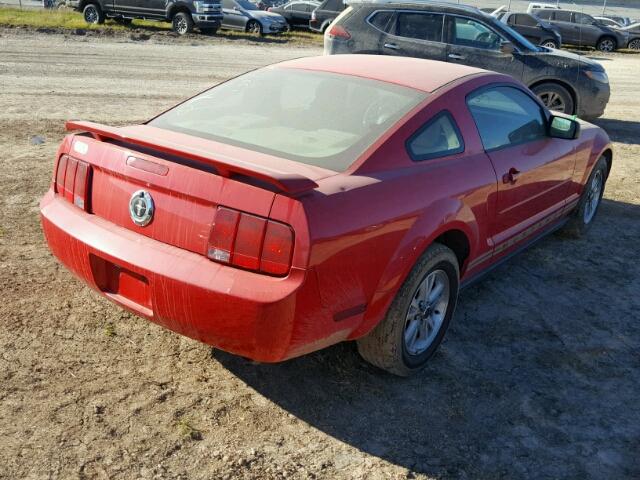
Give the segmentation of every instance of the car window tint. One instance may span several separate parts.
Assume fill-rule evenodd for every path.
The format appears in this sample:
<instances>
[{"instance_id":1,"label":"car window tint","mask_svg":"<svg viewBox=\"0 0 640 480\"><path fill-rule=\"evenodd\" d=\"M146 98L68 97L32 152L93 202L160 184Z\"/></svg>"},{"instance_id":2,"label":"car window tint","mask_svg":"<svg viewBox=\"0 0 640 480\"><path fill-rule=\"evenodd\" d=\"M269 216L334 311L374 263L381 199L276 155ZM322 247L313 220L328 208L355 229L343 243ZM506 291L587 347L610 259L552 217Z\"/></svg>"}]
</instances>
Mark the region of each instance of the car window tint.
<instances>
[{"instance_id":1,"label":"car window tint","mask_svg":"<svg viewBox=\"0 0 640 480\"><path fill-rule=\"evenodd\" d=\"M302 11L304 5L300 3L292 3L294 4L290 4L290 10L295 11Z\"/></svg>"},{"instance_id":2,"label":"car window tint","mask_svg":"<svg viewBox=\"0 0 640 480\"><path fill-rule=\"evenodd\" d=\"M551 10L536 10L535 13L536 16L542 19L549 20L553 19L553 11Z\"/></svg>"},{"instance_id":3,"label":"car window tint","mask_svg":"<svg viewBox=\"0 0 640 480\"><path fill-rule=\"evenodd\" d=\"M594 18L589 15L578 12L574 12L574 22L576 23L589 25L595 22Z\"/></svg>"},{"instance_id":4,"label":"car window tint","mask_svg":"<svg viewBox=\"0 0 640 480\"><path fill-rule=\"evenodd\" d=\"M388 33L391 27L391 23L393 18L393 12L389 11L380 11L375 13L370 19L369 22L374 26L380 30Z\"/></svg>"},{"instance_id":5,"label":"car window tint","mask_svg":"<svg viewBox=\"0 0 640 480\"><path fill-rule=\"evenodd\" d=\"M536 140L546 136L546 121L541 108L535 101L521 90L511 87L494 87L489 89L485 89L471 95L467 99L467 104L476 124L485 149L489 150Z\"/></svg>"},{"instance_id":6,"label":"car window tint","mask_svg":"<svg viewBox=\"0 0 640 480\"><path fill-rule=\"evenodd\" d=\"M409 38L440 42L442 41L443 21L443 15L438 14L406 12L407 13L399 13L396 22L396 35Z\"/></svg>"},{"instance_id":7,"label":"car window tint","mask_svg":"<svg viewBox=\"0 0 640 480\"><path fill-rule=\"evenodd\" d=\"M554 19L557 21L569 22L573 21L571 19L571 12L569 11L555 11Z\"/></svg>"},{"instance_id":8,"label":"car window tint","mask_svg":"<svg viewBox=\"0 0 640 480\"><path fill-rule=\"evenodd\" d=\"M517 20L517 25L524 26L533 27L537 26L537 21L532 16L525 14L518 14L517 16L516 14Z\"/></svg>"},{"instance_id":9,"label":"car window tint","mask_svg":"<svg viewBox=\"0 0 640 480\"><path fill-rule=\"evenodd\" d=\"M425 92L402 86L359 77L316 71L299 70L294 68L265 68L248 73L219 85L179 105L151 121L150 125L224 143L306 164L319 166L336 171L343 171L380 137L429 95Z\"/></svg>"},{"instance_id":10,"label":"car window tint","mask_svg":"<svg viewBox=\"0 0 640 480\"><path fill-rule=\"evenodd\" d=\"M484 25L471 19L459 17L453 17L453 44L476 48L495 50L500 49L501 37L493 31Z\"/></svg>"},{"instance_id":11,"label":"car window tint","mask_svg":"<svg viewBox=\"0 0 640 480\"><path fill-rule=\"evenodd\" d=\"M408 140L407 145L408 150L411 157L414 161L418 161L446 156L464 151L464 144L458 128L451 114L445 111L437 115L426 124Z\"/></svg>"}]
</instances>

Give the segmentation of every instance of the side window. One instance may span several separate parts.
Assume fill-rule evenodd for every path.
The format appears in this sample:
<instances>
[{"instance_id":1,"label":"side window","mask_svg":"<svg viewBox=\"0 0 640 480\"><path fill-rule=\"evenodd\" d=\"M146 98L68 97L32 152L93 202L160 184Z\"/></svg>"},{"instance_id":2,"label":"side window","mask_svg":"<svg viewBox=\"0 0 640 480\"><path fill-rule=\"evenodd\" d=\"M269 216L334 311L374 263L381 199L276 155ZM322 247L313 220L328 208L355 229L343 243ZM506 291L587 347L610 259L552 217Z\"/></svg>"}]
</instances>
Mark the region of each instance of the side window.
<instances>
[{"instance_id":1,"label":"side window","mask_svg":"<svg viewBox=\"0 0 640 480\"><path fill-rule=\"evenodd\" d=\"M544 9L546 10L537 10L535 11L535 15L540 18L546 20L552 20L553 18L553 12L552 10L548 10Z\"/></svg>"},{"instance_id":2,"label":"side window","mask_svg":"<svg viewBox=\"0 0 640 480\"><path fill-rule=\"evenodd\" d=\"M556 21L569 22L571 22L571 12L569 11L561 11L560 10L553 12L555 13L555 17L554 17Z\"/></svg>"},{"instance_id":3,"label":"side window","mask_svg":"<svg viewBox=\"0 0 640 480\"><path fill-rule=\"evenodd\" d=\"M582 24L586 25L590 25L594 23L594 18L588 15L579 12L575 12L574 15L574 23Z\"/></svg>"},{"instance_id":4,"label":"side window","mask_svg":"<svg viewBox=\"0 0 640 480\"><path fill-rule=\"evenodd\" d=\"M233 0L222 0L222 4L223 8L228 9L233 9L235 6L235 4Z\"/></svg>"},{"instance_id":5,"label":"side window","mask_svg":"<svg viewBox=\"0 0 640 480\"><path fill-rule=\"evenodd\" d=\"M457 45L492 50L499 50L501 43L501 37L484 25L471 19L459 17L453 17L453 21L452 25L453 31L453 43Z\"/></svg>"},{"instance_id":6,"label":"side window","mask_svg":"<svg viewBox=\"0 0 640 480\"><path fill-rule=\"evenodd\" d=\"M302 11L303 9L303 4L297 3L294 3L290 4L290 10L293 11Z\"/></svg>"},{"instance_id":7,"label":"side window","mask_svg":"<svg viewBox=\"0 0 640 480\"><path fill-rule=\"evenodd\" d=\"M406 144L408 151L413 161L419 161L441 157L459 153L464 151L464 142L455 121L449 112L443 111L430 120L414 134L409 139Z\"/></svg>"},{"instance_id":8,"label":"side window","mask_svg":"<svg viewBox=\"0 0 640 480\"><path fill-rule=\"evenodd\" d=\"M536 27L538 22L537 22L535 18L529 15L525 14L518 14L517 17L518 17L517 22L518 25L532 27Z\"/></svg>"},{"instance_id":9,"label":"side window","mask_svg":"<svg viewBox=\"0 0 640 480\"><path fill-rule=\"evenodd\" d=\"M481 90L467 96L467 104L477 126L485 150L491 150L533 141L546 137L546 119L540 106L524 92L514 87L500 86Z\"/></svg>"},{"instance_id":10,"label":"side window","mask_svg":"<svg viewBox=\"0 0 640 480\"><path fill-rule=\"evenodd\" d=\"M378 11L373 14L369 19L369 23L378 29L384 32L388 32L391 27L393 16L393 12L389 11Z\"/></svg>"},{"instance_id":11,"label":"side window","mask_svg":"<svg viewBox=\"0 0 640 480\"><path fill-rule=\"evenodd\" d=\"M444 15L438 14L424 13L414 12L399 13L396 22L396 35L409 38L438 42L442 42L443 22Z\"/></svg>"}]
</instances>

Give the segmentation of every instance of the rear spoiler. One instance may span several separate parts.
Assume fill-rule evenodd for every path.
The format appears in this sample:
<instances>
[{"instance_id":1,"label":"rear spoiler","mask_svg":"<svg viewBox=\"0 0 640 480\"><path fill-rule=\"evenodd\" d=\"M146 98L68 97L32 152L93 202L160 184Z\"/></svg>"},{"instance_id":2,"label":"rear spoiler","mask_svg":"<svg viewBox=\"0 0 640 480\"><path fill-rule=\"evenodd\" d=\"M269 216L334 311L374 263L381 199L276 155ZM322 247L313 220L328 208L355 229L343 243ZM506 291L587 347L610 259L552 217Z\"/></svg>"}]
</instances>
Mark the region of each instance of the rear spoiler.
<instances>
[{"instance_id":1,"label":"rear spoiler","mask_svg":"<svg viewBox=\"0 0 640 480\"><path fill-rule=\"evenodd\" d=\"M154 138L153 141L124 132L121 128L107 126L91 122L81 121L67 121L65 126L67 131L77 130L90 133L96 140L101 141L105 139L111 139L159 151L164 153L213 166L221 176L229 178L236 174L258 179L275 186L287 194L298 194L318 187L317 183L310 179L301 175L284 172L274 169L237 160L222 159L199 149L193 149L175 146L172 142Z\"/></svg>"}]
</instances>

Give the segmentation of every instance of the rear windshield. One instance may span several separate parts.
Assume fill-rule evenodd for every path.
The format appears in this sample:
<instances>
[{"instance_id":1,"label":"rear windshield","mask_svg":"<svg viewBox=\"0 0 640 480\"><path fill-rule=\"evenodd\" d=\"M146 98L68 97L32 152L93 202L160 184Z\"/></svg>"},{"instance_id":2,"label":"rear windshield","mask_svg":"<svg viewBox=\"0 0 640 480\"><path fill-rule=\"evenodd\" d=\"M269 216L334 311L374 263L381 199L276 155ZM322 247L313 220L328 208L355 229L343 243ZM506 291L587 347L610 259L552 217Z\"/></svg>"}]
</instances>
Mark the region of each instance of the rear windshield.
<instances>
[{"instance_id":1,"label":"rear windshield","mask_svg":"<svg viewBox=\"0 0 640 480\"><path fill-rule=\"evenodd\" d=\"M267 68L248 73L212 88L152 120L148 125L229 144L336 171L344 171L381 135L426 97L426 93L402 86L356 77L329 73L283 68Z\"/></svg>"}]
</instances>

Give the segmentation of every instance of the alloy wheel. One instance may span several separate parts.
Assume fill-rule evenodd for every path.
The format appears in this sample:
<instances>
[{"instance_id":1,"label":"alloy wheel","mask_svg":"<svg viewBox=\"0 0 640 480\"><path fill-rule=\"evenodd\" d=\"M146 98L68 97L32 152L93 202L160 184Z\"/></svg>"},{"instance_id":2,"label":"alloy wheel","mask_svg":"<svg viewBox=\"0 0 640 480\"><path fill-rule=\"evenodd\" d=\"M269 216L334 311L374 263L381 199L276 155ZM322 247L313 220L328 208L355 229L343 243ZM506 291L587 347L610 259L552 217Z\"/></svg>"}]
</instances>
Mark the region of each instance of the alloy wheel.
<instances>
[{"instance_id":1,"label":"alloy wheel","mask_svg":"<svg viewBox=\"0 0 640 480\"><path fill-rule=\"evenodd\" d=\"M176 32L181 35L183 35L187 33L188 28L187 21L183 17L179 17L176 22L175 25Z\"/></svg>"},{"instance_id":2,"label":"alloy wheel","mask_svg":"<svg viewBox=\"0 0 640 480\"><path fill-rule=\"evenodd\" d=\"M93 24L98 23L99 16L97 10L94 6L90 5L84 11L84 18L87 23Z\"/></svg>"},{"instance_id":3,"label":"alloy wheel","mask_svg":"<svg viewBox=\"0 0 640 480\"><path fill-rule=\"evenodd\" d=\"M634 39L629 43L628 48L634 50L640 50L640 39Z\"/></svg>"},{"instance_id":4,"label":"alloy wheel","mask_svg":"<svg viewBox=\"0 0 640 480\"><path fill-rule=\"evenodd\" d=\"M259 34L260 32L260 26L258 22L254 21L253 20L249 26L249 32L255 34Z\"/></svg>"},{"instance_id":5,"label":"alloy wheel","mask_svg":"<svg viewBox=\"0 0 640 480\"><path fill-rule=\"evenodd\" d=\"M404 334L403 339L406 352L410 355L420 355L430 347L436 338L443 324L447 311L450 299L450 284L448 275L442 270L434 270L425 277L418 287L409 306L405 319Z\"/></svg>"},{"instance_id":6,"label":"alloy wheel","mask_svg":"<svg viewBox=\"0 0 640 480\"><path fill-rule=\"evenodd\" d=\"M555 42L551 41L548 41L542 44L543 47L554 49L557 49L557 45Z\"/></svg>"},{"instance_id":7,"label":"alloy wheel","mask_svg":"<svg viewBox=\"0 0 640 480\"><path fill-rule=\"evenodd\" d=\"M590 183L585 205L583 219L585 224L588 224L593 218L598 207L601 198L603 181L602 170L597 170Z\"/></svg>"},{"instance_id":8,"label":"alloy wheel","mask_svg":"<svg viewBox=\"0 0 640 480\"><path fill-rule=\"evenodd\" d=\"M615 44L613 40L609 39L604 39L599 43L599 47L600 51L607 52L613 52L615 48Z\"/></svg>"},{"instance_id":9,"label":"alloy wheel","mask_svg":"<svg viewBox=\"0 0 640 480\"><path fill-rule=\"evenodd\" d=\"M565 101L562 96L555 92L549 91L538 92L538 97L549 110L553 110L558 112L565 113L566 109Z\"/></svg>"}]
</instances>

